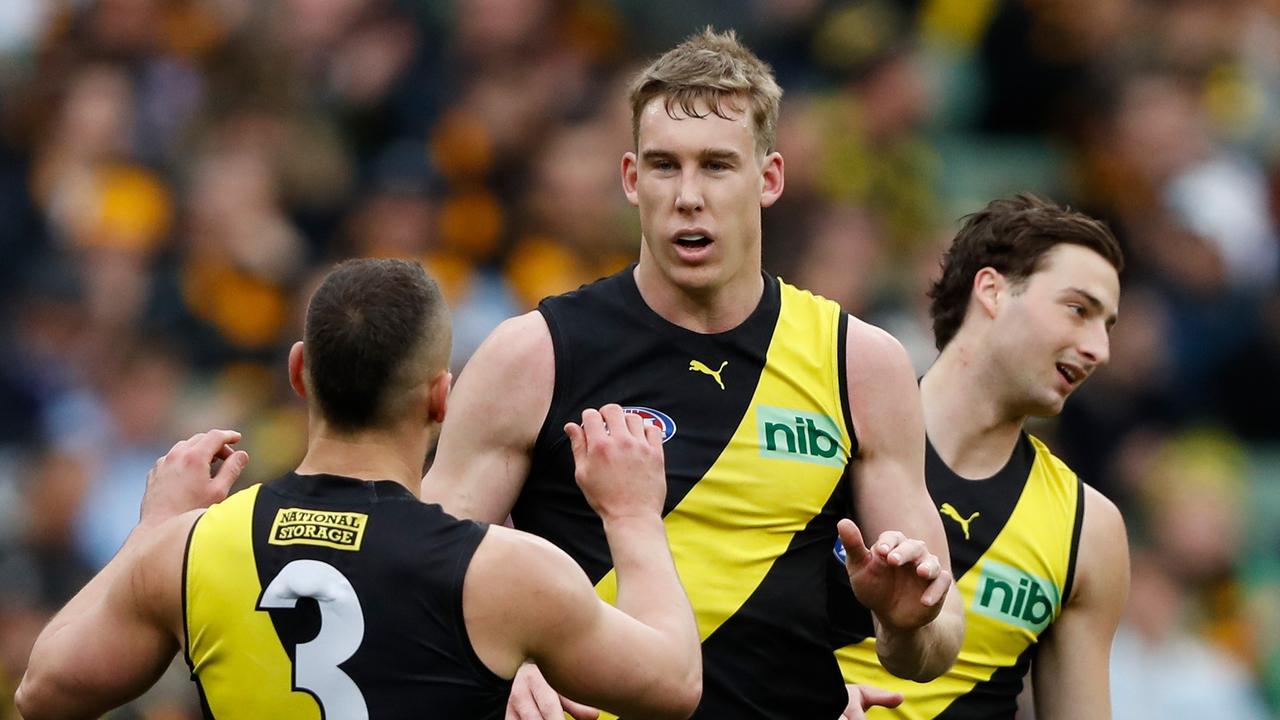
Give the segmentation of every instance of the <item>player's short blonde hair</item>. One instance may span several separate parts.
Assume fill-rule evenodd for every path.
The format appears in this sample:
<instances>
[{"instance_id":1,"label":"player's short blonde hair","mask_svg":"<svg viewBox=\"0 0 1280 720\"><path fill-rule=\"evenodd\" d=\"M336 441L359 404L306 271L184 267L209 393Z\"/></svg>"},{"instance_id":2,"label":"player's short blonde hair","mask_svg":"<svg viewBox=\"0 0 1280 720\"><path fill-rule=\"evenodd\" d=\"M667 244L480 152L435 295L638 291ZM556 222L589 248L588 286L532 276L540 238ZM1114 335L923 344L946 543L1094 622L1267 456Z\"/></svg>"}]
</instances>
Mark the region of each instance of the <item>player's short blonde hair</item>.
<instances>
[{"instance_id":1,"label":"player's short blonde hair","mask_svg":"<svg viewBox=\"0 0 1280 720\"><path fill-rule=\"evenodd\" d=\"M740 101L745 98L749 106L758 155L773 151L782 90L775 80L770 67L740 43L734 31L719 33L708 27L664 54L637 75L630 88L633 138L638 143L640 115L653 98L663 97L668 115L678 108L687 117L701 117L708 113L699 111L699 101L705 102L711 113L727 118L725 107L741 112Z\"/></svg>"}]
</instances>

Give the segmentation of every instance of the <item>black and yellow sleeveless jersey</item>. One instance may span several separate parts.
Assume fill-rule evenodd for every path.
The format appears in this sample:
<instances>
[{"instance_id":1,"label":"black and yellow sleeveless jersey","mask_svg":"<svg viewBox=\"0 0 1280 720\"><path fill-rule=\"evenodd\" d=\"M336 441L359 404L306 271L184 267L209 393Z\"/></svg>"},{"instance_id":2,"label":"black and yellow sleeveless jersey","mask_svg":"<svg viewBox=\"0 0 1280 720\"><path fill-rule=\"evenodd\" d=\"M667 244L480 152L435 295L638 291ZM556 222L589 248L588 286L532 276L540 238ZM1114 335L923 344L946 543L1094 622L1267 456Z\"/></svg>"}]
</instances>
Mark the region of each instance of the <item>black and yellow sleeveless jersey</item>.
<instances>
[{"instance_id":1,"label":"black and yellow sleeveless jersey","mask_svg":"<svg viewBox=\"0 0 1280 720\"><path fill-rule=\"evenodd\" d=\"M467 567L488 526L451 518L437 505L423 504L404 487L392 481L368 482L336 476L291 474L269 484L253 486L210 508L193 526L186 551L183 587L186 656L207 718L340 719L432 717L447 718L502 718L511 683L491 673L475 654L465 631L461 591Z\"/></svg>"},{"instance_id":2,"label":"black and yellow sleeveless jersey","mask_svg":"<svg viewBox=\"0 0 1280 720\"><path fill-rule=\"evenodd\" d=\"M838 657L846 679L900 692L907 698L897 710L872 709L867 718L946 719L950 720L1014 718L1018 696L1041 634L1055 621L1070 595L1083 513L1082 482L1037 439L1024 433L1008 463L996 475L984 480L968 480L953 473L928 444L926 459L926 478L929 491L939 509L947 535L953 571L966 609L966 634L957 662L947 674L924 685L892 676L878 664L868 611L847 600L847 591L833 593L831 611ZM832 575L848 581L842 563L832 558Z\"/></svg>"},{"instance_id":3,"label":"black and yellow sleeveless jersey","mask_svg":"<svg viewBox=\"0 0 1280 720\"><path fill-rule=\"evenodd\" d=\"M604 599L615 601L616 580L602 526L574 482L572 452L562 427L586 408L616 402L663 430L668 486L664 520L676 564L695 611L704 651L704 694L696 718L836 718L848 699L828 643L825 574L840 511L849 503L845 468L855 448L845 390L843 352L848 317L835 304L766 276L762 301L742 325L721 334L698 334L669 323L644 304L630 269L576 291L543 301L539 308L550 329L555 351L555 388L549 412L535 445L530 474L511 515L516 526L549 539L579 561Z\"/></svg>"}]
</instances>

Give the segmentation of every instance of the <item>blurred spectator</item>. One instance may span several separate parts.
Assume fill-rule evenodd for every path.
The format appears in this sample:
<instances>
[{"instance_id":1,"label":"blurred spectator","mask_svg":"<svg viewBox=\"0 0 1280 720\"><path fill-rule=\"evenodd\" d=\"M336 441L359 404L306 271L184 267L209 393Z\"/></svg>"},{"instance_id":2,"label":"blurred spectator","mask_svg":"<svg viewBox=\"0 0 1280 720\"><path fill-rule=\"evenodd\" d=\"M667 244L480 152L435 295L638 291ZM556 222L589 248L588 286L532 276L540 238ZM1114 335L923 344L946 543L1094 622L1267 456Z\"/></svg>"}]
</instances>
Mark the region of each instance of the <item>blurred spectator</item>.
<instances>
[{"instance_id":1,"label":"blurred spectator","mask_svg":"<svg viewBox=\"0 0 1280 720\"><path fill-rule=\"evenodd\" d=\"M1243 665L1187 631L1183 623L1185 610L1184 589L1165 567L1166 558L1137 548L1134 553L1128 614L1118 632L1112 651L1112 689L1114 717L1125 720L1190 720L1208 717L1229 717L1235 720L1262 720L1269 717Z\"/></svg>"},{"instance_id":2,"label":"blurred spectator","mask_svg":"<svg viewBox=\"0 0 1280 720\"><path fill-rule=\"evenodd\" d=\"M619 156L633 146L625 87L634 68L705 23L734 27L776 67L786 93L776 142L786 161L786 194L763 216L766 268L892 330L922 372L934 356L925 289L957 220L997 195L1033 189L1107 219L1129 256L1111 362L1056 421L1037 428L1084 478L1118 501L1143 550L1134 567L1134 608L1116 645L1116 717L1259 717L1253 680L1280 711L1280 620L1280 543L1272 532L1280 507L1280 241L1280 6L1261 0L758 0L738 4L623 0L4 0L0 8L0 447L0 718L39 624L120 544L151 460L186 432L217 425L241 428L253 459L244 481L266 480L297 462L303 411L283 378L284 356L299 333L308 287L331 263L353 255L416 257L439 279L455 315L455 373L497 322L633 261L640 227L619 186ZM198 717L194 696L179 670L171 686L130 712L142 717ZM1216 682L1213 710L1194 704Z\"/></svg>"}]
</instances>

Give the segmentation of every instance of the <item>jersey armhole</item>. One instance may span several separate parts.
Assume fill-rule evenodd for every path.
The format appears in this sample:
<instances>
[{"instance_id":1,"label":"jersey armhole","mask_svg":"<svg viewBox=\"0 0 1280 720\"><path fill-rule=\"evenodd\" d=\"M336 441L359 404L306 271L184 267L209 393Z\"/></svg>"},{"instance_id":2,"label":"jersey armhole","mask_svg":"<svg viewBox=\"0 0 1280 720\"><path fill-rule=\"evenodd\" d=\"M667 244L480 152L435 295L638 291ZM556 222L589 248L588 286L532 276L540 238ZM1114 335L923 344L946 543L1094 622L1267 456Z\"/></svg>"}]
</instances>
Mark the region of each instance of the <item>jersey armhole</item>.
<instances>
[{"instance_id":1,"label":"jersey armhole","mask_svg":"<svg viewBox=\"0 0 1280 720\"><path fill-rule=\"evenodd\" d=\"M556 418L564 418L563 409L565 391L561 389L571 387L572 370L572 360L568 351L568 343L551 307L544 301L538 305L537 310L542 316L548 327L552 342L554 372L552 397L548 407L546 416L535 440L534 448L545 447L547 442L561 429L550 427Z\"/></svg>"},{"instance_id":2,"label":"jersey armhole","mask_svg":"<svg viewBox=\"0 0 1280 720\"><path fill-rule=\"evenodd\" d=\"M191 554L191 548L195 533L205 515L203 512L193 523L188 533L184 548L181 578L181 609L183 629L183 656L190 671L192 680L196 679L193 659L191 655L191 635L189 623L188 600L189 569Z\"/></svg>"},{"instance_id":3,"label":"jersey armhole","mask_svg":"<svg viewBox=\"0 0 1280 720\"><path fill-rule=\"evenodd\" d=\"M847 347L848 339L849 315L842 310L837 309L838 319L836 350L836 362L838 381L838 392L846 431L850 439L849 455L851 459L857 455L859 445L855 426L853 421L849 399L848 368L848 360L849 348Z\"/></svg>"},{"instance_id":4,"label":"jersey armhole","mask_svg":"<svg viewBox=\"0 0 1280 720\"><path fill-rule=\"evenodd\" d=\"M1078 476L1076 479L1077 493L1076 508L1072 534L1066 579L1063 590L1062 603L1064 607L1071 597L1076 569L1086 500L1083 482Z\"/></svg>"}]
</instances>

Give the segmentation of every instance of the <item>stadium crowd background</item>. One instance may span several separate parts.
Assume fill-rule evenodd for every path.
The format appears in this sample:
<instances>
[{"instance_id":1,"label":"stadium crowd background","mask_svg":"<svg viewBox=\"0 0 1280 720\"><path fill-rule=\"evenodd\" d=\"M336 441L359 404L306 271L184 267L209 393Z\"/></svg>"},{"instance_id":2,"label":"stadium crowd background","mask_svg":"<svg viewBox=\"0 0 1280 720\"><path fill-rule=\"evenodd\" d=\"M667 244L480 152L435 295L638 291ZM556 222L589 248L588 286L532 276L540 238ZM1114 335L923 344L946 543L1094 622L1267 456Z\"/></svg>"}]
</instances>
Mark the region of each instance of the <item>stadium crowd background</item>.
<instances>
[{"instance_id":1,"label":"stadium crowd background","mask_svg":"<svg viewBox=\"0 0 1280 720\"><path fill-rule=\"evenodd\" d=\"M358 255L419 257L442 282L456 316L455 372L497 321L625 265L637 254L638 224L618 185L618 158L631 144L625 81L639 64L706 23L734 28L773 65L786 92L778 138L788 177L784 200L765 213L765 268L895 332L923 371L932 357L924 288L959 217L997 196L1029 188L1108 220L1129 254L1112 361L1040 433L1079 473L1122 505L1134 556L1131 608L1117 641L1113 669L1116 718L1270 717L1280 709L1280 202L1280 4L1272 0L678 0L3 0L0 12L0 718L12 715L11 696L36 633L50 615L115 551L133 524L147 469L175 440L214 425L245 431L250 483L290 470L303 448L304 410L285 382L284 362L313 282L335 260ZM194 718L194 692L181 669L120 717Z\"/></svg>"}]
</instances>

